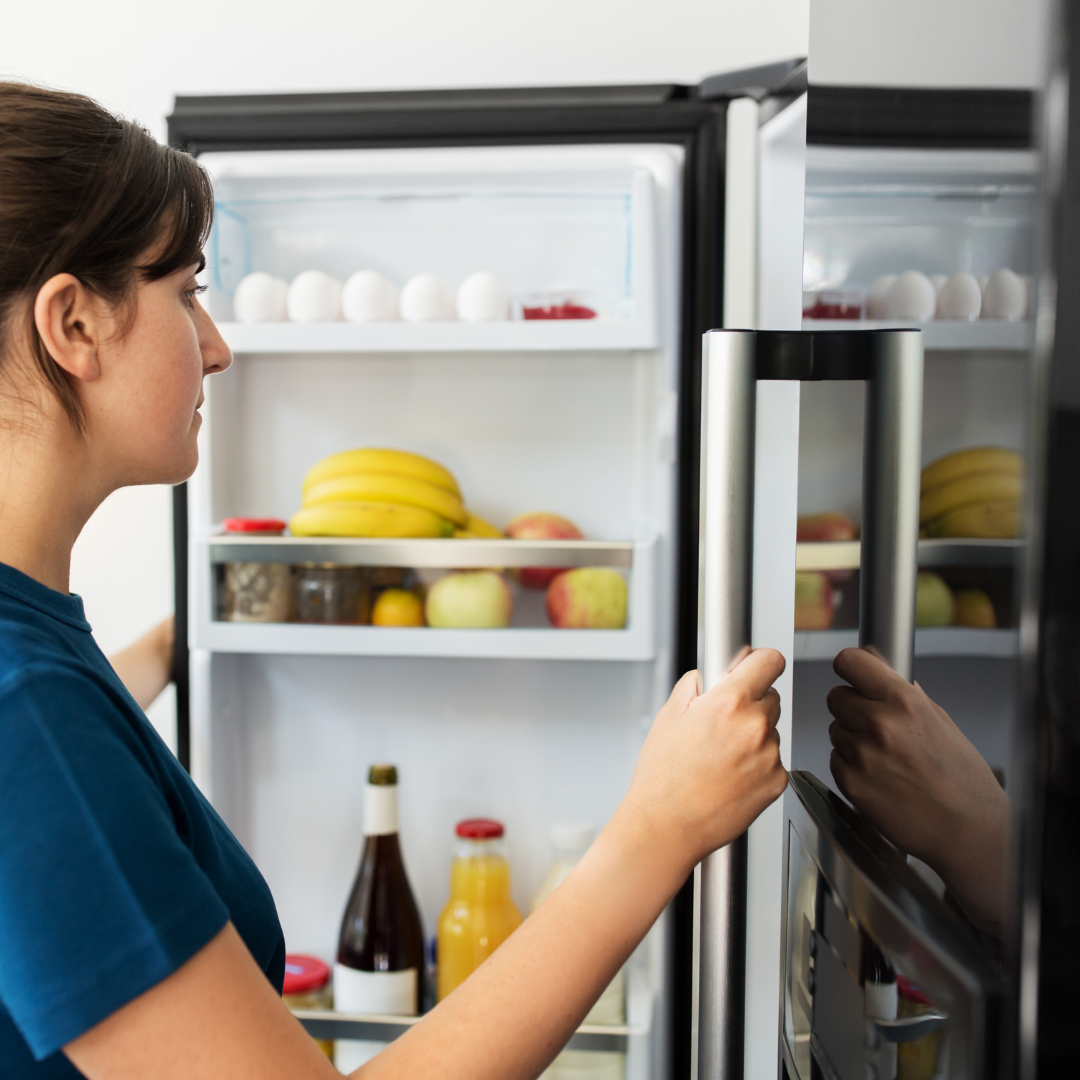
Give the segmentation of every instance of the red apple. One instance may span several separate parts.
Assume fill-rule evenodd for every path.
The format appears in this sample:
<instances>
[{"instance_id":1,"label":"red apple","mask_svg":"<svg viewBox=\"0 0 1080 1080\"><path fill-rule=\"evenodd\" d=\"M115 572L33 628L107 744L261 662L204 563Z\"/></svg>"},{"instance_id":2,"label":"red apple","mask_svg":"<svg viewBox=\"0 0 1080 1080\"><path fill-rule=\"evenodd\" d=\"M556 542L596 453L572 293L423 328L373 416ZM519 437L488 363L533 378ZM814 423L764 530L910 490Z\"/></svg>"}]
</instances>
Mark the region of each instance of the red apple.
<instances>
[{"instance_id":1,"label":"red apple","mask_svg":"<svg viewBox=\"0 0 1080 1080\"><path fill-rule=\"evenodd\" d=\"M552 624L558 628L583 629L621 629L626 625L628 592L626 580L614 569L584 567L558 573L548 588L546 598L547 613Z\"/></svg>"},{"instance_id":2,"label":"red apple","mask_svg":"<svg viewBox=\"0 0 1080 1080\"><path fill-rule=\"evenodd\" d=\"M855 530L851 521L843 514L836 511L810 515L800 515L797 520L797 542L841 541L848 541L855 538Z\"/></svg>"},{"instance_id":3,"label":"red apple","mask_svg":"<svg viewBox=\"0 0 1080 1080\"><path fill-rule=\"evenodd\" d=\"M583 539L584 535L573 522L559 515L548 512L530 512L517 517L508 524L505 531L508 536L515 539L539 540L546 539ZM522 569L517 573L522 586L534 589L545 589L563 570L558 567L531 567Z\"/></svg>"},{"instance_id":4,"label":"red apple","mask_svg":"<svg viewBox=\"0 0 1080 1080\"><path fill-rule=\"evenodd\" d=\"M824 630L830 627L834 612L834 604L832 584L825 573L816 571L797 571L795 585L795 610L794 627L796 631L809 630Z\"/></svg>"}]
</instances>

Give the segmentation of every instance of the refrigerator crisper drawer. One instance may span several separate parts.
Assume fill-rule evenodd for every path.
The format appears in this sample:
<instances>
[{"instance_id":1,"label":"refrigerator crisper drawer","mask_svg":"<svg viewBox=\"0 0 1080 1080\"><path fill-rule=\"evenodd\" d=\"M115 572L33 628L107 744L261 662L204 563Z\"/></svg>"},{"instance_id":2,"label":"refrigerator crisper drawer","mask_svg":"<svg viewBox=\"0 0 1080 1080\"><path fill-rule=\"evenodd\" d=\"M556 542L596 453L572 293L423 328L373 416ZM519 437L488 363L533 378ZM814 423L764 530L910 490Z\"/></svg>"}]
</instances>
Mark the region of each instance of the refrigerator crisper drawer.
<instances>
[{"instance_id":1,"label":"refrigerator crisper drawer","mask_svg":"<svg viewBox=\"0 0 1080 1080\"><path fill-rule=\"evenodd\" d=\"M443 150L210 153L199 158L213 175L218 208L208 251L211 312L236 352L387 351L559 348L651 348L657 346L656 201L672 191L680 155L674 148L617 146ZM493 272L511 296L511 319L473 324L444 319L432 322L233 323L233 295L242 278L258 270L287 281L313 268L344 282L357 271L374 270L400 288L417 273L436 273L454 289L474 271ZM543 320L523 318L527 310L566 302L589 309L596 318Z\"/></svg>"},{"instance_id":2,"label":"refrigerator crisper drawer","mask_svg":"<svg viewBox=\"0 0 1080 1080\"><path fill-rule=\"evenodd\" d=\"M997 1037L1001 991L1000 976L972 932L930 889L899 854L858 815L808 772L792 771L784 802L788 825L785 863L781 1042L784 1071L790 1080L824 1076L834 1080L896 1076L898 1053L926 1075L967 1080L983 1077L998 1055Z\"/></svg>"}]
</instances>

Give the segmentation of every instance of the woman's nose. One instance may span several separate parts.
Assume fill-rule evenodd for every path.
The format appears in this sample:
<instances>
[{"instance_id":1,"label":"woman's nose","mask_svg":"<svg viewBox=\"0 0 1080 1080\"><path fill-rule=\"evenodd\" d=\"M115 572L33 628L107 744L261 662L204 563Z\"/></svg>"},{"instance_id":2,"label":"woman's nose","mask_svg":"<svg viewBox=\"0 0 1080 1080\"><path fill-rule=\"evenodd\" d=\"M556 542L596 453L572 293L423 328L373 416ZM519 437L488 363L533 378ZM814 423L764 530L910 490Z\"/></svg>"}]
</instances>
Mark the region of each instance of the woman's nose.
<instances>
[{"instance_id":1,"label":"woman's nose","mask_svg":"<svg viewBox=\"0 0 1080 1080\"><path fill-rule=\"evenodd\" d=\"M204 375L225 371L232 363L232 353L209 314L199 305L200 317L198 322L200 350L203 360Z\"/></svg>"}]
</instances>

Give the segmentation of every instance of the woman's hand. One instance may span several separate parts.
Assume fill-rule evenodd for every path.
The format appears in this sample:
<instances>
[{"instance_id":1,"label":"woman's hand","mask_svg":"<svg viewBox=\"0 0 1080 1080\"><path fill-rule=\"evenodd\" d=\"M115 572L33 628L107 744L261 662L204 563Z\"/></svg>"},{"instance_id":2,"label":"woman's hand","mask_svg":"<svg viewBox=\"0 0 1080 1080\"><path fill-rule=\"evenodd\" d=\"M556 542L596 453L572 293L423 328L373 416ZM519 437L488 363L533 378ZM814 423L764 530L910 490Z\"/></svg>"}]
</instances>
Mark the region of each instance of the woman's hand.
<instances>
[{"instance_id":1,"label":"woman's hand","mask_svg":"<svg viewBox=\"0 0 1080 1080\"><path fill-rule=\"evenodd\" d=\"M173 678L174 617L170 615L160 623L127 648L109 658L110 663L125 686L142 709L146 710Z\"/></svg>"},{"instance_id":2,"label":"woman's hand","mask_svg":"<svg viewBox=\"0 0 1080 1080\"><path fill-rule=\"evenodd\" d=\"M687 871L708 854L741 835L762 810L783 793L788 777L781 763L776 726L782 709L778 692L771 686L786 667L782 654L772 649L757 649L747 655L707 693L698 696L695 671L682 677L655 721L642 750L629 791L619 813L632 815L661 834L667 850L681 852Z\"/></svg>"},{"instance_id":3,"label":"woman's hand","mask_svg":"<svg viewBox=\"0 0 1080 1080\"><path fill-rule=\"evenodd\" d=\"M870 650L844 649L834 661L834 671L852 685L835 687L827 696L828 709L835 718L828 731L834 747L830 768L841 792L896 846L926 862L936 871L973 922L988 932L1000 934L1003 930L1006 840L1009 820L1009 801L986 762L945 712L916 684L908 683Z\"/></svg>"}]
</instances>

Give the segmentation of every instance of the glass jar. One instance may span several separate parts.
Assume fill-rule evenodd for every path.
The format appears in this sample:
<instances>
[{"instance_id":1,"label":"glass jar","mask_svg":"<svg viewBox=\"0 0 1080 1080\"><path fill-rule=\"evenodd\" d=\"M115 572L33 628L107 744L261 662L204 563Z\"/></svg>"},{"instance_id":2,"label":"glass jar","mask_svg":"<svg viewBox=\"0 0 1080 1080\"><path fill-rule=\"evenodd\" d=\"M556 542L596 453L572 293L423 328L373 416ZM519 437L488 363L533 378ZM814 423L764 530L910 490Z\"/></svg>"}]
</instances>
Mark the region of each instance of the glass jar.
<instances>
[{"instance_id":1,"label":"glass jar","mask_svg":"<svg viewBox=\"0 0 1080 1080\"><path fill-rule=\"evenodd\" d=\"M246 561L225 563L223 570L222 617L225 621L246 622L285 622L290 618L292 598L292 570L288 564ZM225 533L249 536L281 536L286 528L286 522L274 519L227 518L223 524Z\"/></svg>"},{"instance_id":2,"label":"glass jar","mask_svg":"<svg viewBox=\"0 0 1080 1080\"><path fill-rule=\"evenodd\" d=\"M315 957L299 954L287 954L286 959L282 999L284 1004L292 1010L330 1010L333 1006L332 986L330 980L329 966ZM316 1044L330 1060L334 1061L333 1040L315 1039Z\"/></svg>"},{"instance_id":3,"label":"glass jar","mask_svg":"<svg viewBox=\"0 0 1080 1080\"><path fill-rule=\"evenodd\" d=\"M307 563L299 566L296 573L296 588L297 620L304 623L345 624L368 623L370 616L370 587L367 573L363 567L343 566L332 564Z\"/></svg>"},{"instance_id":4,"label":"glass jar","mask_svg":"<svg viewBox=\"0 0 1080 1080\"><path fill-rule=\"evenodd\" d=\"M502 824L488 819L469 819L456 825L457 842L451 872L450 898L440 917L437 935L437 995L440 1002L468 977L523 921L511 897L509 867L506 857Z\"/></svg>"}]
</instances>

